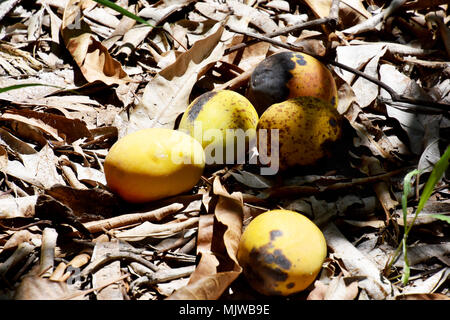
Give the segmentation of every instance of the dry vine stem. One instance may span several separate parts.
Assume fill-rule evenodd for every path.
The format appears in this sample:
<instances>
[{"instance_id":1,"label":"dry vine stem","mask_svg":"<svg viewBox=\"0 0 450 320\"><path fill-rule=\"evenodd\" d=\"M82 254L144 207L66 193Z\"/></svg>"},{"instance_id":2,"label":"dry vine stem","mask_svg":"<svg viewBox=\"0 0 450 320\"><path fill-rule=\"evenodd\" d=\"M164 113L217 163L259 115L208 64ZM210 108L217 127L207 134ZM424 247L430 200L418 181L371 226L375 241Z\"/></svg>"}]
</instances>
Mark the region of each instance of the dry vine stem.
<instances>
[{"instance_id":1,"label":"dry vine stem","mask_svg":"<svg viewBox=\"0 0 450 320\"><path fill-rule=\"evenodd\" d=\"M134 261L143 265L148 268L154 272L158 271L158 267L151 262L143 258L139 255L129 252L119 251L121 252L106 255L101 257L101 258L91 262L90 264L85 267L80 275L81 277L85 277L90 274L98 270L103 266L113 261L120 260L127 260Z\"/></svg>"},{"instance_id":2,"label":"dry vine stem","mask_svg":"<svg viewBox=\"0 0 450 320\"><path fill-rule=\"evenodd\" d=\"M40 266L38 274L42 275L51 276L52 272L53 272L56 243L58 235L55 229L51 228L45 228L42 234L41 256L40 257Z\"/></svg>"},{"instance_id":3,"label":"dry vine stem","mask_svg":"<svg viewBox=\"0 0 450 320\"><path fill-rule=\"evenodd\" d=\"M84 226L92 233L94 233L119 227L140 223L147 221L158 221L171 214L175 213L179 211L183 208L183 205L179 203L174 203L165 207L141 214L135 213L123 215L103 220L84 223Z\"/></svg>"},{"instance_id":4,"label":"dry vine stem","mask_svg":"<svg viewBox=\"0 0 450 320\"><path fill-rule=\"evenodd\" d=\"M432 108L444 111L450 112L450 105L433 101L421 99L414 99L402 96L397 93L390 87L374 77L368 75L363 72L340 63L331 59L328 59L309 52L305 52L304 48L270 38L273 33L265 35L261 35L254 33L236 29L227 25L226 27L229 31L244 35L255 39L261 41L267 42L272 44L292 51L306 53L326 64L330 64L342 69L360 76L369 81L376 84L380 87L388 92L393 102L400 102L405 104L405 107L411 107L422 106L427 109Z\"/></svg>"},{"instance_id":5,"label":"dry vine stem","mask_svg":"<svg viewBox=\"0 0 450 320\"><path fill-rule=\"evenodd\" d=\"M4 262L0 265L0 279L15 265L23 260L34 250L35 246L27 242L24 242L20 244L19 245L12 255Z\"/></svg>"},{"instance_id":6,"label":"dry vine stem","mask_svg":"<svg viewBox=\"0 0 450 320\"><path fill-rule=\"evenodd\" d=\"M355 178L348 182L339 182L325 187L303 186L287 186L275 188L271 190L264 199L276 197L281 197L292 196L301 194L306 195L311 195L320 193L328 191L333 191L347 189L358 185L372 183L381 181L385 179L399 174L410 168L402 168L397 170L390 172L367 177L359 178Z\"/></svg>"}]
</instances>

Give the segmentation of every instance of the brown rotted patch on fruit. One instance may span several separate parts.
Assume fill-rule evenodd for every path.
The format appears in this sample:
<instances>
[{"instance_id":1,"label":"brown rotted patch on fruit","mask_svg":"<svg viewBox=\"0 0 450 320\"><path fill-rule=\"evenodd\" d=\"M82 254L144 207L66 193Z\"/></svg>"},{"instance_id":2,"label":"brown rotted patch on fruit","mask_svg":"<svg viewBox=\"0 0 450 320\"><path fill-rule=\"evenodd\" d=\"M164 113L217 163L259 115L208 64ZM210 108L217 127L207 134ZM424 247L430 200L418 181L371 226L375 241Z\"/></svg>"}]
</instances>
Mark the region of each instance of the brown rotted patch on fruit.
<instances>
[{"instance_id":1,"label":"brown rotted patch on fruit","mask_svg":"<svg viewBox=\"0 0 450 320\"><path fill-rule=\"evenodd\" d=\"M187 117L190 122L195 121L196 118L203 108L204 105L213 97L217 94L217 92L211 91L212 92L207 92L198 97L194 104L192 106L188 111Z\"/></svg>"},{"instance_id":2,"label":"brown rotted patch on fruit","mask_svg":"<svg viewBox=\"0 0 450 320\"><path fill-rule=\"evenodd\" d=\"M272 254L268 249L273 247L272 241L267 244L268 245L263 246L258 249L254 247L250 253L250 259L252 259L259 262L259 264L267 265L268 264L274 264L281 268L285 270L289 270L292 265L291 261L286 257L280 249L275 249Z\"/></svg>"},{"instance_id":3,"label":"brown rotted patch on fruit","mask_svg":"<svg viewBox=\"0 0 450 320\"><path fill-rule=\"evenodd\" d=\"M295 69L296 63L294 59L294 54L290 52L284 52L275 54L265 59L256 67L251 76L249 98L252 103L260 114L271 105L287 99L289 95L289 89L286 85L293 76L290 71Z\"/></svg>"},{"instance_id":4,"label":"brown rotted patch on fruit","mask_svg":"<svg viewBox=\"0 0 450 320\"><path fill-rule=\"evenodd\" d=\"M282 294L275 289L277 283L284 282L288 279L288 274L283 270L288 270L291 268L292 264L283 253L281 249L275 249L272 254L269 249L273 248L272 238L274 239L282 235L279 230L273 230L270 235L271 239L269 243L259 248L253 248L250 253L249 256L250 261L252 261L252 265L248 265L243 266L247 278L253 285L262 289L262 291L269 292L273 294ZM272 267L274 263L277 267ZM268 287L270 282L272 287ZM272 281L267 282L268 278Z\"/></svg>"}]
</instances>

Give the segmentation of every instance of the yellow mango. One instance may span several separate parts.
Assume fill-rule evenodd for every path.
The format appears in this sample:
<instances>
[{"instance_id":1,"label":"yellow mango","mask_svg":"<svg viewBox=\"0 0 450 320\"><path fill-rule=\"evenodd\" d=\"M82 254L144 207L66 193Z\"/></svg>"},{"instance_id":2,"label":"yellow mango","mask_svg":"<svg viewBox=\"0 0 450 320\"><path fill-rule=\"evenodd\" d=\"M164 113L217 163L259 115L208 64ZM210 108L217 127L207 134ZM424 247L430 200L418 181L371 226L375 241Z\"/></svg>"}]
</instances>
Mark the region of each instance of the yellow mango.
<instances>
[{"instance_id":1,"label":"yellow mango","mask_svg":"<svg viewBox=\"0 0 450 320\"><path fill-rule=\"evenodd\" d=\"M198 182L204 170L205 160L202 146L190 136L179 131L162 128L148 128L126 135L116 142L109 151L104 163L104 170L107 183L110 189L128 202L140 203L156 200L186 192L194 187Z\"/></svg>"}]
</instances>

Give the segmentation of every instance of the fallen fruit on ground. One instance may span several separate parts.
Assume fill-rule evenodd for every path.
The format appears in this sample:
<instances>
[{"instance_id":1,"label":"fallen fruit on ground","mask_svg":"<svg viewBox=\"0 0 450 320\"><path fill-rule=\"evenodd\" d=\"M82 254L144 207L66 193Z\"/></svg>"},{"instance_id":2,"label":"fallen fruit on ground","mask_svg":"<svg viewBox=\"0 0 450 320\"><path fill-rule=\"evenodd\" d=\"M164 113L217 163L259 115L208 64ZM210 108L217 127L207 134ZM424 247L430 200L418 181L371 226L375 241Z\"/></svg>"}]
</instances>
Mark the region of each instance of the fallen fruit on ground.
<instances>
[{"instance_id":1,"label":"fallen fruit on ground","mask_svg":"<svg viewBox=\"0 0 450 320\"><path fill-rule=\"evenodd\" d=\"M302 214L288 210L272 210L259 215L250 222L241 236L237 255L238 261L249 284L256 290L265 295L288 295L299 292L307 288L314 280L320 271L327 252L326 241L320 229L310 220Z\"/></svg>"},{"instance_id":2,"label":"fallen fruit on ground","mask_svg":"<svg viewBox=\"0 0 450 320\"><path fill-rule=\"evenodd\" d=\"M183 115L178 129L189 134L200 142L205 150L207 164L213 164L236 163L237 159L242 159L248 149L249 142L256 138L256 128L259 118L257 113L252 104L245 97L238 93L230 90L219 90L205 93L195 99L188 107L186 111Z\"/></svg>"},{"instance_id":3,"label":"fallen fruit on ground","mask_svg":"<svg viewBox=\"0 0 450 320\"><path fill-rule=\"evenodd\" d=\"M264 142L258 141L260 155L268 155L269 159L272 157L270 153L279 153L279 165L281 171L299 165L311 165L316 164L318 160L330 155L330 144L340 139L342 128L340 116L336 109L329 103L316 97L298 97L270 106L262 115L257 126L258 138ZM273 136L272 140L264 138L264 131L270 136L270 129L278 129L279 135L279 150L275 150Z\"/></svg>"},{"instance_id":4,"label":"fallen fruit on ground","mask_svg":"<svg viewBox=\"0 0 450 320\"><path fill-rule=\"evenodd\" d=\"M151 201L175 195L189 190L195 186L201 177L205 164L203 148L197 141L187 134L174 130L162 128L150 128L137 131L125 136L116 142L111 148L104 162L104 170L107 183L110 189L128 202L139 203Z\"/></svg>"},{"instance_id":5,"label":"fallen fruit on ground","mask_svg":"<svg viewBox=\"0 0 450 320\"><path fill-rule=\"evenodd\" d=\"M303 53L289 52L279 52L268 57L258 64L252 73L247 96L257 110L260 116L270 105L301 96L312 96L320 98L331 103L333 106L337 107L337 90L335 81L329 69L318 60L313 57Z\"/></svg>"}]
</instances>

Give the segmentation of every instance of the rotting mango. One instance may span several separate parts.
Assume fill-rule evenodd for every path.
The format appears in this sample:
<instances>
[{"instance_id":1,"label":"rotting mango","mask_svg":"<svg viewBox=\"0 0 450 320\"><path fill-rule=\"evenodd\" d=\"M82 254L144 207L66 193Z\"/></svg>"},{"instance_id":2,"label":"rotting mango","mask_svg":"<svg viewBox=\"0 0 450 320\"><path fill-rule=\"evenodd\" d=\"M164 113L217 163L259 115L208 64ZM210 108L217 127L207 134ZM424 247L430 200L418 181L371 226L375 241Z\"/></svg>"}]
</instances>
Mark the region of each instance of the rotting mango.
<instances>
[{"instance_id":1,"label":"rotting mango","mask_svg":"<svg viewBox=\"0 0 450 320\"><path fill-rule=\"evenodd\" d=\"M288 210L271 210L263 213L254 218L246 227L241 237L237 254L238 262L243 269L243 273L250 285L257 291L265 295L280 295L285 296L305 290L314 280L322 268L322 264L327 254L327 248L326 241L321 231L310 219L299 213Z\"/></svg>"},{"instance_id":2,"label":"rotting mango","mask_svg":"<svg viewBox=\"0 0 450 320\"><path fill-rule=\"evenodd\" d=\"M278 143L279 169L284 170L296 166L314 165L320 159L330 154L329 144L335 142L340 138L342 130L342 120L340 115L334 107L330 103L315 97L298 97L270 106L263 114L260 119L257 127L258 139L261 139L261 132L263 128L266 133L272 129L279 129ZM259 152L273 158L271 154L271 144L258 141Z\"/></svg>"},{"instance_id":3,"label":"rotting mango","mask_svg":"<svg viewBox=\"0 0 450 320\"><path fill-rule=\"evenodd\" d=\"M245 97L238 93L230 90L218 90L204 93L192 101L183 115L180 122L178 129L190 135L199 141L205 150L206 164L226 164L243 163L250 142L256 140L256 128L259 118L257 113L252 104Z\"/></svg>"},{"instance_id":4,"label":"rotting mango","mask_svg":"<svg viewBox=\"0 0 450 320\"><path fill-rule=\"evenodd\" d=\"M110 189L128 202L139 203L156 200L179 194L193 188L199 180L203 172L205 164L204 152L200 143L188 135L179 131L162 128L150 128L140 130L123 137L114 144L109 151L104 163L104 170L107 183Z\"/></svg>"},{"instance_id":5,"label":"rotting mango","mask_svg":"<svg viewBox=\"0 0 450 320\"><path fill-rule=\"evenodd\" d=\"M252 73L248 90L246 96L254 106L260 116L270 105L277 103L293 98L301 96L312 96L317 97L329 102L337 108L337 90L335 81L329 69L318 60L311 56L306 54L286 51L274 54L268 57L258 64Z\"/></svg>"}]
</instances>

